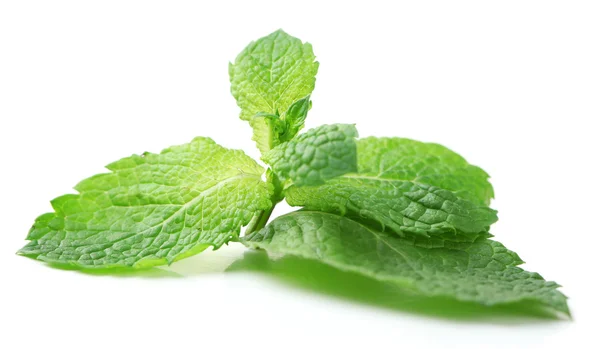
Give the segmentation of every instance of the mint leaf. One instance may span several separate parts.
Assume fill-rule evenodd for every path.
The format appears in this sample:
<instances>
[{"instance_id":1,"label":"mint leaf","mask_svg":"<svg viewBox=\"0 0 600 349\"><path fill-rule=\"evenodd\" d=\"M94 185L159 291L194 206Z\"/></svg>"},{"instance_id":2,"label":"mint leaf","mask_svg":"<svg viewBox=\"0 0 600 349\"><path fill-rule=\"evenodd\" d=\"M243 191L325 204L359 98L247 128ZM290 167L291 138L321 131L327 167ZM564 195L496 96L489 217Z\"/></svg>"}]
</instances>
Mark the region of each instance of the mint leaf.
<instances>
[{"instance_id":1,"label":"mint leaf","mask_svg":"<svg viewBox=\"0 0 600 349\"><path fill-rule=\"evenodd\" d=\"M72 265L84 268L113 267L143 267L168 263L200 252L210 246L216 248L238 236L240 227L248 223L255 211L269 208L271 204L268 187L261 179L264 169L241 151L224 149L209 138L196 138L190 143L165 149L159 154L146 153L140 157L136 155L122 159L107 166L111 172L97 175L84 180L75 187L79 194L70 194L56 198L51 202L55 212L42 215L36 221L27 238L32 241L21 249L18 253L52 263Z\"/></svg>"},{"instance_id":2,"label":"mint leaf","mask_svg":"<svg viewBox=\"0 0 600 349\"><path fill-rule=\"evenodd\" d=\"M249 121L253 129L253 135L252 139L256 142L257 147L263 154L278 145L281 144L280 137L285 131L285 123L276 115L265 113L259 113Z\"/></svg>"},{"instance_id":3,"label":"mint leaf","mask_svg":"<svg viewBox=\"0 0 600 349\"><path fill-rule=\"evenodd\" d=\"M528 301L537 303L568 315L565 295L556 290L559 286L553 282L547 282L538 274L525 271L517 266L522 263L521 259L498 242L481 238L472 243L441 241L441 247L420 247L412 242L380 232L351 219L332 214L313 211L296 211L278 218L261 230L242 239L250 247L265 249L268 253L292 255L319 261L343 270L359 273L383 281L396 283L410 288L426 296L450 297L459 300L491 305Z\"/></svg>"},{"instance_id":4,"label":"mint leaf","mask_svg":"<svg viewBox=\"0 0 600 349\"><path fill-rule=\"evenodd\" d=\"M265 153L282 143L289 141L303 128L306 117L311 106L310 95L295 102L281 118L277 115L262 112L258 113L249 121L253 129L253 135L252 140L256 141L257 147L263 153Z\"/></svg>"},{"instance_id":5,"label":"mint leaf","mask_svg":"<svg viewBox=\"0 0 600 349\"><path fill-rule=\"evenodd\" d=\"M359 172L362 174L383 179L408 180L437 187L451 191L460 198L470 201L479 206L487 206L494 195L493 188L488 181L489 175L478 167L471 165L461 156L441 145L432 143L425 143L403 138L384 138L368 137L358 141Z\"/></svg>"},{"instance_id":6,"label":"mint leaf","mask_svg":"<svg viewBox=\"0 0 600 349\"><path fill-rule=\"evenodd\" d=\"M310 130L285 143L280 145L263 155L262 159L268 164L272 166L273 171L282 178L289 179L298 186L323 184L327 180L349 172L355 172L357 168L357 160L355 139L358 135L354 125L344 124L334 124L321 126Z\"/></svg>"},{"instance_id":7,"label":"mint leaf","mask_svg":"<svg viewBox=\"0 0 600 349\"><path fill-rule=\"evenodd\" d=\"M496 211L483 206L478 199L479 205L457 196L470 197L468 190L473 189L472 176L468 177L461 176L463 170L479 173L479 169L467 164L464 160L454 153L438 145L431 145L404 139L389 139L367 138L358 141L358 173L346 174L317 187L306 187L290 186L285 193L287 202L293 206L301 206L308 209L336 213L368 219L397 233L402 236L409 233L425 236L437 235L456 240L473 240L479 235L485 235L490 225L497 221ZM431 185L427 183L434 183L453 187L457 193ZM481 184L488 182L485 174L480 177ZM465 184L466 190L458 186Z\"/></svg>"},{"instance_id":8,"label":"mint leaf","mask_svg":"<svg viewBox=\"0 0 600 349\"><path fill-rule=\"evenodd\" d=\"M279 29L278 31L249 44L237 57L234 63L229 65L229 71L231 86L231 91L241 110L240 119L250 121L252 128L256 127L252 120L258 112L276 115L283 120L287 119L287 113L295 110L288 110L296 102L309 96L314 88L318 66L310 44L304 43ZM262 132L254 132L254 137L262 153L271 149L266 147L269 143L280 143L279 138L266 140L260 138L271 136ZM299 122L292 121L290 130L301 128L306 115L294 115L292 119L303 120ZM287 133L285 139L291 139L295 134Z\"/></svg>"},{"instance_id":9,"label":"mint leaf","mask_svg":"<svg viewBox=\"0 0 600 349\"><path fill-rule=\"evenodd\" d=\"M342 214L371 220L402 236L408 233L417 234L423 236L444 235L449 238L473 240L480 233L486 233L490 225L497 221L496 211L482 206L477 206L470 202L459 198L450 191L431 186L410 181L364 176L360 174L349 174L335 178L320 186L312 187L304 187L292 186L285 191L286 201L293 206L301 206L308 209Z\"/></svg>"},{"instance_id":10,"label":"mint leaf","mask_svg":"<svg viewBox=\"0 0 600 349\"><path fill-rule=\"evenodd\" d=\"M281 134L280 139L281 142L286 142L292 139L304 126L304 122L307 116L308 112L311 107L312 103L310 100L310 95L299 100L292 104L288 110L284 115L285 123L286 127L285 131Z\"/></svg>"}]
</instances>

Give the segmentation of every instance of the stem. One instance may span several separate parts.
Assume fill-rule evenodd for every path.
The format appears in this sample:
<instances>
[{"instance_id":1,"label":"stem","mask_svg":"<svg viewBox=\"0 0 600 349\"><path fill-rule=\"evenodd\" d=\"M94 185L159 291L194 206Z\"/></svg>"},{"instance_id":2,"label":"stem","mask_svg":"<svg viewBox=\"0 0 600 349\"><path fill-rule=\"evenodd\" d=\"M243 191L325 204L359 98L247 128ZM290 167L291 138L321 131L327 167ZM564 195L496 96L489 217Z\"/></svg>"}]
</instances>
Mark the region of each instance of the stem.
<instances>
[{"instance_id":1,"label":"stem","mask_svg":"<svg viewBox=\"0 0 600 349\"><path fill-rule=\"evenodd\" d=\"M272 205L270 209L258 212L254 216L249 224L245 229L244 236L246 236L265 227L275 207L279 202L283 200L283 196L282 194L283 188L283 184L280 180L272 171L268 170L267 173L267 183L272 184L274 189L271 198Z\"/></svg>"},{"instance_id":2,"label":"stem","mask_svg":"<svg viewBox=\"0 0 600 349\"><path fill-rule=\"evenodd\" d=\"M273 203L273 206L269 209L265 211L261 211L255 215L250 223L245 230L244 235L246 236L265 227L275 207L276 203Z\"/></svg>"}]
</instances>

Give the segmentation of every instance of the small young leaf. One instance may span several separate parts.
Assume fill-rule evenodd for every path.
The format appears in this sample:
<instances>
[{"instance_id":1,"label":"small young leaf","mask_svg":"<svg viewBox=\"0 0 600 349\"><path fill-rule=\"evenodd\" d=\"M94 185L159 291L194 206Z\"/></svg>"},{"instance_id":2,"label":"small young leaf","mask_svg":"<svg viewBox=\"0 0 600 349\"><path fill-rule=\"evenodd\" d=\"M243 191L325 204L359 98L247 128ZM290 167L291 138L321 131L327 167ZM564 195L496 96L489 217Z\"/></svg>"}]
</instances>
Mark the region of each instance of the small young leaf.
<instances>
[{"instance_id":1,"label":"small young leaf","mask_svg":"<svg viewBox=\"0 0 600 349\"><path fill-rule=\"evenodd\" d=\"M321 126L310 130L285 143L281 144L265 154L262 159L268 164L272 166L273 171L282 178L289 179L298 186L323 184L327 180L357 170L357 160L355 139L358 135L354 125L344 124L334 124Z\"/></svg>"},{"instance_id":2,"label":"small young leaf","mask_svg":"<svg viewBox=\"0 0 600 349\"><path fill-rule=\"evenodd\" d=\"M284 122L286 126L285 132L280 136L280 142L286 142L292 139L304 126L304 122L307 116L308 111L311 107L310 95L299 100L292 104L288 110L284 115L285 119Z\"/></svg>"},{"instance_id":3,"label":"small young leaf","mask_svg":"<svg viewBox=\"0 0 600 349\"><path fill-rule=\"evenodd\" d=\"M281 144L280 137L284 132L285 128L284 122L276 115L264 113L259 113L249 121L253 129L253 135L252 140L254 140L258 149L263 153L267 152L278 145Z\"/></svg>"},{"instance_id":4,"label":"small young leaf","mask_svg":"<svg viewBox=\"0 0 600 349\"><path fill-rule=\"evenodd\" d=\"M252 121L257 113L266 113L276 115L286 121L288 112L296 112L291 107L294 103L309 96L314 88L318 67L311 45L289 35L281 30L280 30L249 44L237 57L234 63L229 65L229 71L231 86L231 91L241 109L240 119L251 121L251 125L255 127ZM291 129L301 129L305 116L299 114L291 117L293 125ZM263 146L271 141L256 140L258 144ZM286 138L290 139L296 134L286 134ZM270 149L259 148L264 153ZM255 131L255 138L259 137ZM299 123L293 120L298 119Z\"/></svg>"},{"instance_id":5,"label":"small young leaf","mask_svg":"<svg viewBox=\"0 0 600 349\"><path fill-rule=\"evenodd\" d=\"M487 206L494 195L493 189L488 180L489 175L479 167L471 165L461 156L441 145L432 143L425 143L403 138L384 138L368 137L357 141L359 170L361 174L384 179L407 180L433 186L451 191L458 197L470 201L479 206Z\"/></svg>"},{"instance_id":6,"label":"small young leaf","mask_svg":"<svg viewBox=\"0 0 600 349\"><path fill-rule=\"evenodd\" d=\"M459 300L491 305L529 301L540 304L560 312L568 314L565 295L556 290L560 285L546 281L538 274L525 271L517 266L522 263L519 257L496 241L480 238L473 243L463 243L440 241L441 245L433 247L421 247L408 240L386 234L348 218L328 213L309 211L296 211L276 219L263 229L243 238L247 246L264 249L270 253L292 255L319 261L343 270L359 273L383 281L397 283L413 289L423 295L449 297Z\"/></svg>"},{"instance_id":7,"label":"small young leaf","mask_svg":"<svg viewBox=\"0 0 600 349\"><path fill-rule=\"evenodd\" d=\"M311 105L310 95L295 102L283 116L285 120L276 115L262 112L256 114L249 122L253 129L253 135L252 139L256 142L257 148L264 154L278 145L290 140L303 128L306 117Z\"/></svg>"},{"instance_id":8,"label":"small young leaf","mask_svg":"<svg viewBox=\"0 0 600 349\"><path fill-rule=\"evenodd\" d=\"M51 202L55 212L42 215L36 221L27 238L32 241L18 252L48 262L88 268L126 267L130 266L143 267L169 263L202 251L209 246L216 248L238 236L240 227L248 223L256 210L268 209L271 205L269 188L261 179L264 169L241 151L225 149L208 138L196 138L191 143L165 149L159 154L147 153L141 156L136 155L122 159L107 166L111 172L97 175L84 180L75 187L79 194L71 194L59 197Z\"/></svg>"}]
</instances>

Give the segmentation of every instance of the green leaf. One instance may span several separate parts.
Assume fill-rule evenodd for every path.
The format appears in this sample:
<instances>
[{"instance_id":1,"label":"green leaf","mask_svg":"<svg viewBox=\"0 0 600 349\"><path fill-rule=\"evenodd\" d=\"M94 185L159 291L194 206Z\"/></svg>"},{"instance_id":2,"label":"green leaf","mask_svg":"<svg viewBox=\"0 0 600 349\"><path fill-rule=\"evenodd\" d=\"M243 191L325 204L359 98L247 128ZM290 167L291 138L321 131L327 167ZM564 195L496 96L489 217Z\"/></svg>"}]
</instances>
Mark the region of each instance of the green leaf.
<instances>
[{"instance_id":1,"label":"green leaf","mask_svg":"<svg viewBox=\"0 0 600 349\"><path fill-rule=\"evenodd\" d=\"M370 177L399 180L408 180L437 187L451 191L458 197L470 201L479 206L487 206L494 195L492 185L488 182L489 175L479 167L471 165L461 156L441 145L432 143L425 143L403 138L384 138L368 137L358 141L358 152L359 172Z\"/></svg>"},{"instance_id":2,"label":"green leaf","mask_svg":"<svg viewBox=\"0 0 600 349\"><path fill-rule=\"evenodd\" d=\"M473 187L469 177L461 177L464 169L479 169L467 164L457 155L442 147L403 139L384 139L369 138L358 141L358 173L346 174L317 187L306 187L290 186L285 193L287 202L293 206L301 206L308 209L335 213L367 219L402 236L409 233L425 236L437 235L456 240L473 240L480 235L486 235L490 225L497 221L496 211L461 198L458 194L463 193L462 197L470 197L466 191L458 190L454 192L431 185L432 182L441 185L448 183L455 185L455 190L462 182L469 190ZM481 180L488 184L486 175L482 175ZM430 148L432 152L426 153L425 148Z\"/></svg>"},{"instance_id":3,"label":"green leaf","mask_svg":"<svg viewBox=\"0 0 600 349\"><path fill-rule=\"evenodd\" d=\"M328 213L312 211L296 211L276 219L263 229L242 239L250 247L261 248L272 254L292 255L319 261L343 270L354 272L383 281L396 283L410 288L426 296L450 297L462 301L475 302L488 305L531 301L568 314L565 296L556 289L560 286L553 282L547 282L538 274L525 271L517 266L523 262L514 252L508 250L500 243L482 237L473 243L463 243L439 240L437 246L428 245L424 247L407 240L380 232L351 219Z\"/></svg>"},{"instance_id":4,"label":"green leaf","mask_svg":"<svg viewBox=\"0 0 600 349\"><path fill-rule=\"evenodd\" d=\"M285 112L296 101L309 95L313 91L318 67L311 45L289 35L280 29L269 35L249 44L237 57L234 64L230 64L230 71L231 91L241 109L240 117L244 120L248 120L258 113L263 112L274 114L279 114Z\"/></svg>"},{"instance_id":5,"label":"green leaf","mask_svg":"<svg viewBox=\"0 0 600 349\"><path fill-rule=\"evenodd\" d=\"M293 139L276 147L263 155L262 159L271 166L276 174L285 179L291 179L297 186L323 184L327 180L357 170L356 139L358 134L354 125L344 124L334 124L332 125L325 125L309 130Z\"/></svg>"},{"instance_id":6,"label":"green leaf","mask_svg":"<svg viewBox=\"0 0 600 349\"><path fill-rule=\"evenodd\" d=\"M229 71L231 86L231 91L241 109L240 118L244 120L252 120L257 113L265 113L279 116L283 120L287 120L287 112L296 112L290 107L296 102L309 96L314 88L318 67L311 45L289 35L281 30L279 30L269 35L249 44L237 57L234 63L229 65ZM292 129L301 128L306 115L295 114L290 119L298 119L299 123L292 121ZM264 144L271 141L257 141L264 148L258 148L263 152L270 150L265 148Z\"/></svg>"},{"instance_id":7,"label":"green leaf","mask_svg":"<svg viewBox=\"0 0 600 349\"><path fill-rule=\"evenodd\" d=\"M262 112L255 115L249 122L253 129L253 135L252 139L256 142L257 148L264 154L278 145L290 140L303 128L306 117L311 105L310 96L308 96L299 100L293 104L284 115L285 120L276 115Z\"/></svg>"},{"instance_id":8,"label":"green leaf","mask_svg":"<svg viewBox=\"0 0 600 349\"><path fill-rule=\"evenodd\" d=\"M470 202L459 198L450 191L431 186L410 181L386 179L364 176L360 174L348 174L341 177L335 178L320 186L306 187L291 186L285 191L286 201L292 206L301 206L308 209L336 213L369 220L402 236L407 233L425 236L445 236L451 239L473 240L479 235L486 233L490 225L497 221L496 211L483 206L477 206Z\"/></svg>"},{"instance_id":9,"label":"green leaf","mask_svg":"<svg viewBox=\"0 0 600 349\"><path fill-rule=\"evenodd\" d=\"M281 143L280 136L285 131L285 126L282 120L276 115L264 113L259 113L249 121L253 129L253 135L252 139L256 142L257 147L263 154Z\"/></svg>"},{"instance_id":10,"label":"green leaf","mask_svg":"<svg viewBox=\"0 0 600 349\"><path fill-rule=\"evenodd\" d=\"M158 154L147 153L122 159L107 166L111 172L97 175L84 180L75 187L79 194L67 194L51 201L55 212L42 215L36 221L27 238L32 241L21 249L18 253L53 263L89 268L124 267L144 267L169 263L200 252L210 246L217 248L239 235L240 227L247 224L256 211L271 208L270 189L261 179L264 169L241 151L224 149L209 138L197 138L188 144L171 147Z\"/></svg>"},{"instance_id":11,"label":"green leaf","mask_svg":"<svg viewBox=\"0 0 600 349\"><path fill-rule=\"evenodd\" d=\"M285 132L281 134L280 139L281 142L286 142L292 139L304 126L304 122L311 107L312 103L310 100L310 95L299 100L292 104L286 113L284 114L286 127Z\"/></svg>"}]
</instances>

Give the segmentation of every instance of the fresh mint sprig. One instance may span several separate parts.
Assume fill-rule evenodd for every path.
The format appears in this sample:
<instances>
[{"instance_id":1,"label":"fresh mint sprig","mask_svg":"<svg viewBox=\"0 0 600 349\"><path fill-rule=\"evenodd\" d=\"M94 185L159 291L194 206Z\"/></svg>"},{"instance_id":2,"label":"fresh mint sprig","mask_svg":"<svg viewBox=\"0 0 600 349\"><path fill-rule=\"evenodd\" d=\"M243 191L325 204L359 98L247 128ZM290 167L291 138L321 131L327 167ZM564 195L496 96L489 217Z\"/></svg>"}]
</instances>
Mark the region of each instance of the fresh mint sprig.
<instances>
[{"instance_id":1,"label":"fresh mint sprig","mask_svg":"<svg viewBox=\"0 0 600 349\"><path fill-rule=\"evenodd\" d=\"M425 296L450 298L487 305L528 302L568 314L566 299L556 284L517 266L524 262L516 254L490 238L490 226L497 221L496 211L488 207L494 193L486 172L445 147L401 138L358 138L356 126L348 124L324 125L299 134L309 113L318 65L310 45L279 30L248 45L229 67L231 91L241 109L240 118L250 123L256 144L269 168L264 168L241 151L223 148L209 138L197 138L186 144L165 149L159 154L134 155L108 165L108 172L84 180L75 187L78 193L61 196L52 201L53 211L37 218L27 237L30 241L18 253L50 263L80 268L141 268L171 263L200 252L211 246L215 249L233 241L276 254L286 254L319 261L337 268L406 287ZM284 199L299 210L269 221L275 205ZM239 235L245 225L245 235Z\"/></svg>"}]
</instances>

